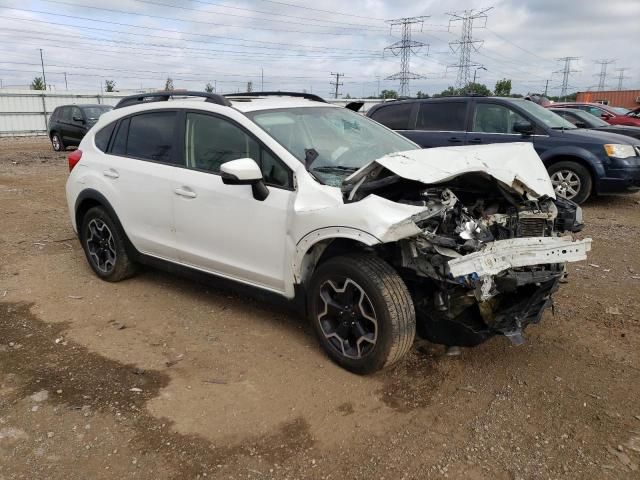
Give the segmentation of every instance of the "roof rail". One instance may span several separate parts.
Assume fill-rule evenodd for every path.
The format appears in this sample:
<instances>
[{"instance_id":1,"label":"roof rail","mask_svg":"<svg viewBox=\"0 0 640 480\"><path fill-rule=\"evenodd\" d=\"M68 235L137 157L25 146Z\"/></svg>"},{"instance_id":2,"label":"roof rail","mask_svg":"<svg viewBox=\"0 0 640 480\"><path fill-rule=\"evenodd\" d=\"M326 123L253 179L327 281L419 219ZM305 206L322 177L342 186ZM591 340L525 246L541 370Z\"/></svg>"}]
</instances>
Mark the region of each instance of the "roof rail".
<instances>
[{"instance_id":1,"label":"roof rail","mask_svg":"<svg viewBox=\"0 0 640 480\"><path fill-rule=\"evenodd\" d=\"M324 99L317 95L306 93L297 92L277 91L268 91L266 92L252 92L238 93L226 94L223 96L228 98L241 97L258 97L273 96L294 97L303 98L309 100L318 102L327 103Z\"/></svg>"},{"instance_id":2,"label":"roof rail","mask_svg":"<svg viewBox=\"0 0 640 480\"><path fill-rule=\"evenodd\" d=\"M205 98L207 102L225 106L231 106L231 104L224 96L217 94L205 92L187 91L178 91L167 91L144 93L132 95L122 98L114 108L116 109L138 104L161 101L167 101L171 98L176 97L200 97Z\"/></svg>"}]
</instances>

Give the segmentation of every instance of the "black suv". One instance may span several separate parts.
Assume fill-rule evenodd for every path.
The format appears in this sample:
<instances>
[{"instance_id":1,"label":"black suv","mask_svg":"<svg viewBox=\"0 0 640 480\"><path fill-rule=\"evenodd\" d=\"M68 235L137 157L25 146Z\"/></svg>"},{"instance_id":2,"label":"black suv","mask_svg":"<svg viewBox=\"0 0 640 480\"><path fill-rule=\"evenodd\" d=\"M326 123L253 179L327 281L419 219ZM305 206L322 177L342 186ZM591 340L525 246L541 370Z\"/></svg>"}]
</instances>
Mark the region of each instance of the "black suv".
<instances>
[{"instance_id":1,"label":"black suv","mask_svg":"<svg viewBox=\"0 0 640 480\"><path fill-rule=\"evenodd\" d=\"M77 146L87 132L97 121L102 114L114 108L106 105L94 104L88 104L86 105L67 105L56 107L52 113L49 121L48 134L55 151L63 151L69 146Z\"/></svg>"},{"instance_id":2,"label":"black suv","mask_svg":"<svg viewBox=\"0 0 640 480\"><path fill-rule=\"evenodd\" d=\"M591 130L577 129L574 125L547 109L528 100L494 97L469 96L403 100L387 102L376 105L368 111L367 116L402 134L424 148L509 142L531 142L546 166L557 193L580 204L592 194L603 194L640 191L640 142L626 136Z\"/></svg>"}]
</instances>

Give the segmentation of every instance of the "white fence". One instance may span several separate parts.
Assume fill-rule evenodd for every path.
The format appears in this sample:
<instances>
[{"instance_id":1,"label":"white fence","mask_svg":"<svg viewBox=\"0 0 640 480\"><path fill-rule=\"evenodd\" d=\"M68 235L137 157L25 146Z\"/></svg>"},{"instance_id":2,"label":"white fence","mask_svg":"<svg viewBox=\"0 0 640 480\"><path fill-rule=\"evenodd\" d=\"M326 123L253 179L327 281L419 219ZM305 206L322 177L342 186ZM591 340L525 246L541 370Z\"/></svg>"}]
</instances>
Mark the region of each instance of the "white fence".
<instances>
[{"instance_id":1,"label":"white fence","mask_svg":"<svg viewBox=\"0 0 640 480\"><path fill-rule=\"evenodd\" d=\"M62 105L75 104L98 104L115 105L122 98L133 93L107 93L97 94L62 92L35 91L17 90L0 90L0 136L23 136L46 135L49 118L55 108ZM382 100L366 99L359 113L365 113L373 105L378 103ZM327 99L332 103L343 106L358 99Z\"/></svg>"},{"instance_id":2,"label":"white fence","mask_svg":"<svg viewBox=\"0 0 640 480\"><path fill-rule=\"evenodd\" d=\"M15 90L0 90L0 136L17 136L46 135L49 116L57 106L72 104L99 104L114 105L127 93L109 93L97 94Z\"/></svg>"}]
</instances>

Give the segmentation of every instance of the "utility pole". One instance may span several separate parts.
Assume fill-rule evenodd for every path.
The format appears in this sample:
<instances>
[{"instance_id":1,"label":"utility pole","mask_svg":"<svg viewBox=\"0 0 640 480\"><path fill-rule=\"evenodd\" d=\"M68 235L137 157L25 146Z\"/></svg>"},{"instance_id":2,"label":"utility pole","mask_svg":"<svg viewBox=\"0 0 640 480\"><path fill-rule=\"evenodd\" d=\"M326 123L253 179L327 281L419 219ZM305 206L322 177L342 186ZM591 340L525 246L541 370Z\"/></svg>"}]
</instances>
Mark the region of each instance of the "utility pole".
<instances>
[{"instance_id":1,"label":"utility pole","mask_svg":"<svg viewBox=\"0 0 640 480\"><path fill-rule=\"evenodd\" d=\"M261 68L261 91L264 92L264 70L265 69Z\"/></svg>"},{"instance_id":2,"label":"utility pole","mask_svg":"<svg viewBox=\"0 0 640 480\"><path fill-rule=\"evenodd\" d=\"M618 81L617 90L619 91L623 89L622 86L623 88L624 71L629 70L629 68L625 68L621 68L615 69L615 71L619 72L618 77Z\"/></svg>"},{"instance_id":3,"label":"utility pole","mask_svg":"<svg viewBox=\"0 0 640 480\"><path fill-rule=\"evenodd\" d=\"M44 89L45 91L47 90L47 86L45 73L43 59L43 50L39 48L40 52L41 62L43 78Z\"/></svg>"},{"instance_id":4,"label":"utility pole","mask_svg":"<svg viewBox=\"0 0 640 480\"><path fill-rule=\"evenodd\" d=\"M411 53L416 53L421 47L429 45L411 39L412 29L412 24L420 24L421 30L424 21L429 16L420 16L416 17L411 17L395 19L386 21L390 24L392 30L394 26L402 26L402 39L385 48L384 50L390 50L395 56L400 56L401 62L401 71L385 78L388 80L400 80L400 85L398 93L399 97L410 97L409 80L423 78L423 75L410 72L410 57Z\"/></svg>"},{"instance_id":5,"label":"utility pole","mask_svg":"<svg viewBox=\"0 0 640 480\"><path fill-rule=\"evenodd\" d=\"M545 83L545 87L543 96L544 95L546 97L548 93L548 85L550 80L548 78Z\"/></svg>"},{"instance_id":6,"label":"utility pole","mask_svg":"<svg viewBox=\"0 0 640 480\"><path fill-rule=\"evenodd\" d=\"M478 51L483 42L482 40L473 40L473 29L477 19L485 22L477 28L485 28L487 19L486 13L494 7L490 7L480 11L473 9L468 10L458 13L448 13L450 19L448 28L451 32L452 23L462 21L461 34L460 39L449 44L453 53L459 53L459 59L458 64L450 66L458 69L456 84L456 88L463 88L469 84L471 75L471 68L481 66L471 62L471 50Z\"/></svg>"},{"instance_id":7,"label":"utility pole","mask_svg":"<svg viewBox=\"0 0 640 480\"><path fill-rule=\"evenodd\" d=\"M344 84L340 82L340 77L344 77L344 73L333 73L332 71L331 75L336 77L335 83L334 81L330 82L330 86L331 85L335 87L335 93L334 98L338 99L339 93L339 87L343 85Z\"/></svg>"},{"instance_id":8,"label":"utility pole","mask_svg":"<svg viewBox=\"0 0 640 480\"><path fill-rule=\"evenodd\" d=\"M595 75L599 77L598 87L597 91L603 91L606 86L605 81L606 83L607 65L614 63L616 59L604 59L602 60L596 60L595 63L600 65L601 67L600 73Z\"/></svg>"},{"instance_id":9,"label":"utility pole","mask_svg":"<svg viewBox=\"0 0 640 480\"><path fill-rule=\"evenodd\" d=\"M580 57L570 57L566 56L568 57L557 58L556 61L563 61L564 65L563 69L553 73L562 73L563 75L562 85L560 97L561 101L566 96L568 87L568 83L569 77L571 73L577 73L579 70L571 70L571 62L576 61L580 59Z\"/></svg>"},{"instance_id":10,"label":"utility pole","mask_svg":"<svg viewBox=\"0 0 640 480\"><path fill-rule=\"evenodd\" d=\"M67 72L64 72L65 86L65 90L68 90L67 76Z\"/></svg>"},{"instance_id":11,"label":"utility pole","mask_svg":"<svg viewBox=\"0 0 640 480\"><path fill-rule=\"evenodd\" d=\"M380 95L380 76L376 76L377 82L377 95L376 95L379 99Z\"/></svg>"}]
</instances>

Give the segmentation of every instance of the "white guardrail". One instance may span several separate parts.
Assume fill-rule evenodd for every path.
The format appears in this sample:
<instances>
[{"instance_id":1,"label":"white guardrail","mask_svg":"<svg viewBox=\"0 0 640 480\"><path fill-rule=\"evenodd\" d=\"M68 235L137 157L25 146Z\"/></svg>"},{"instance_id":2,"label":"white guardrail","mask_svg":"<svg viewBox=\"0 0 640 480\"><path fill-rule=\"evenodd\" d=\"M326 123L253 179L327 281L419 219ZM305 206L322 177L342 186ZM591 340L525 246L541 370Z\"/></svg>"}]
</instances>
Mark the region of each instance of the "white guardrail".
<instances>
[{"instance_id":1,"label":"white guardrail","mask_svg":"<svg viewBox=\"0 0 640 480\"><path fill-rule=\"evenodd\" d=\"M59 106L71 104L103 104L115 106L121 98L137 92L95 93L97 94L86 93L37 91L27 90L0 90L0 137L9 136L25 136L46 135L49 118L54 109ZM363 99L364 104L358 113L365 113L372 106L382 101L377 99ZM326 99L331 103L344 106L359 99Z\"/></svg>"}]
</instances>

